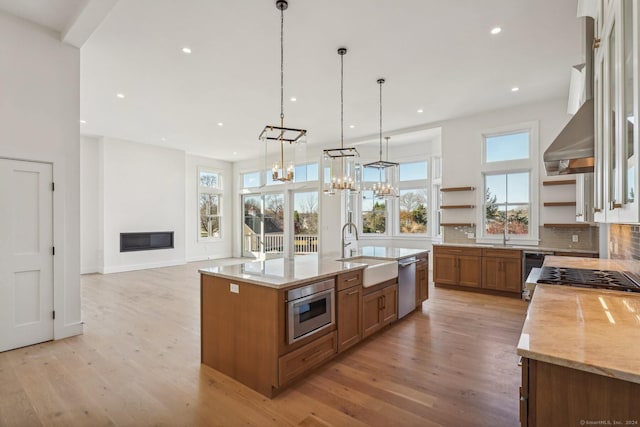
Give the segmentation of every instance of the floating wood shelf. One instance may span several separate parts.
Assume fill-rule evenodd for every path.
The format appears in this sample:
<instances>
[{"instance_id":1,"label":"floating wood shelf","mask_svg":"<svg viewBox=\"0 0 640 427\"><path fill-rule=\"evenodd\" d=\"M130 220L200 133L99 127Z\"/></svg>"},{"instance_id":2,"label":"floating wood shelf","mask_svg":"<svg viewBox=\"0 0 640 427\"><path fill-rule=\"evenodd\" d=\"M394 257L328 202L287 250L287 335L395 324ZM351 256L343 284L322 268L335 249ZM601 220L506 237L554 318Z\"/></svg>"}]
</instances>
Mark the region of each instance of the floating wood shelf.
<instances>
[{"instance_id":1,"label":"floating wood shelf","mask_svg":"<svg viewBox=\"0 0 640 427\"><path fill-rule=\"evenodd\" d=\"M545 223L544 226L546 228L588 228L592 226L588 223Z\"/></svg>"},{"instance_id":2,"label":"floating wood shelf","mask_svg":"<svg viewBox=\"0 0 640 427\"><path fill-rule=\"evenodd\" d=\"M474 205L441 205L440 208L443 209L464 209L473 208L476 206Z\"/></svg>"},{"instance_id":3,"label":"floating wood shelf","mask_svg":"<svg viewBox=\"0 0 640 427\"><path fill-rule=\"evenodd\" d=\"M572 180L561 180L547 181L543 181L543 186L548 186L567 185L573 185L577 184L575 179Z\"/></svg>"},{"instance_id":4,"label":"floating wood shelf","mask_svg":"<svg viewBox=\"0 0 640 427\"><path fill-rule=\"evenodd\" d=\"M544 205L546 207L552 207L571 206L576 206L576 202L545 202Z\"/></svg>"},{"instance_id":5,"label":"floating wood shelf","mask_svg":"<svg viewBox=\"0 0 640 427\"><path fill-rule=\"evenodd\" d=\"M473 223L442 223L439 225L444 226L466 226L471 227L476 225Z\"/></svg>"},{"instance_id":6,"label":"floating wood shelf","mask_svg":"<svg viewBox=\"0 0 640 427\"><path fill-rule=\"evenodd\" d=\"M447 192L466 191L473 191L475 188L471 186L467 187L453 187L441 188L440 191L443 192Z\"/></svg>"}]
</instances>

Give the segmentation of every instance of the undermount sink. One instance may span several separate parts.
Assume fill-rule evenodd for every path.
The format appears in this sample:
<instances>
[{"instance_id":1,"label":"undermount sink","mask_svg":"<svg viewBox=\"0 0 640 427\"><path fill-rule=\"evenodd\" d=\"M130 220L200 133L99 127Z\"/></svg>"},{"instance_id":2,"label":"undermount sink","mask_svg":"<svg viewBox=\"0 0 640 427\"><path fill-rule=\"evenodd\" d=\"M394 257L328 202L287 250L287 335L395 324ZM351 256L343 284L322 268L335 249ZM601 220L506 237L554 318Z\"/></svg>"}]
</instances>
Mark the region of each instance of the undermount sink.
<instances>
[{"instance_id":1,"label":"undermount sink","mask_svg":"<svg viewBox=\"0 0 640 427\"><path fill-rule=\"evenodd\" d=\"M369 287L385 281L393 279L398 276L398 263L394 260L388 260L359 256L361 257L356 257L341 259L341 261L346 261L355 263L366 264L367 266L363 271L363 287Z\"/></svg>"}]
</instances>

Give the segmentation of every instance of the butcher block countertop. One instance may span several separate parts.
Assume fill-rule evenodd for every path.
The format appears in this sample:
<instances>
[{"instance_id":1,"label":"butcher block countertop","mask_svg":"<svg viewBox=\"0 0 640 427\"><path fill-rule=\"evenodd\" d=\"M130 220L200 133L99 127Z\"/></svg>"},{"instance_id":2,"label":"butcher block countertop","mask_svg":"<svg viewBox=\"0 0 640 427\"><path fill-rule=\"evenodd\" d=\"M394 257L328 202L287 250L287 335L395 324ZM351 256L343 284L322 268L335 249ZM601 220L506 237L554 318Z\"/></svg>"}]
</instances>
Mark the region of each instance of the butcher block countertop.
<instances>
[{"instance_id":1,"label":"butcher block countertop","mask_svg":"<svg viewBox=\"0 0 640 427\"><path fill-rule=\"evenodd\" d=\"M524 357L640 384L640 363L636 355L640 353L640 293L578 288L569 286L538 284L529 308L517 349L518 354ZM546 257L544 266L551 266L640 272L640 263L636 261L626 261L569 257Z\"/></svg>"}]
</instances>

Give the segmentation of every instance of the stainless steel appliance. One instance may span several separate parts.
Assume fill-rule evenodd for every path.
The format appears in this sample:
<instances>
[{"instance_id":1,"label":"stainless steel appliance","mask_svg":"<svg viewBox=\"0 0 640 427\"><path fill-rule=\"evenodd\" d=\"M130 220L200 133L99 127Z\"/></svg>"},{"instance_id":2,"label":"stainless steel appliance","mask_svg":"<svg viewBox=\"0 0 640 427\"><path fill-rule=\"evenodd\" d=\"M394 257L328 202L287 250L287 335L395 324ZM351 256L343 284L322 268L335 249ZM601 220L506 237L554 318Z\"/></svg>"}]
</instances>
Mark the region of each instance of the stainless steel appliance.
<instances>
[{"instance_id":1,"label":"stainless steel appliance","mask_svg":"<svg viewBox=\"0 0 640 427\"><path fill-rule=\"evenodd\" d=\"M288 343L290 344L327 328L335 323L335 286L334 279L326 280L290 290L287 293L288 337Z\"/></svg>"},{"instance_id":2,"label":"stainless steel appliance","mask_svg":"<svg viewBox=\"0 0 640 427\"><path fill-rule=\"evenodd\" d=\"M570 286L588 288L605 289L632 292L640 292L640 278L636 275L630 272L623 272L604 270L597 270L572 268L550 267L546 266L541 269L537 282L539 284L549 284Z\"/></svg>"},{"instance_id":3,"label":"stainless steel appliance","mask_svg":"<svg viewBox=\"0 0 640 427\"><path fill-rule=\"evenodd\" d=\"M419 261L414 257L408 257L398 261L398 318L401 318L413 311L416 306L416 287L415 283L416 271L416 263Z\"/></svg>"},{"instance_id":4,"label":"stainless steel appliance","mask_svg":"<svg viewBox=\"0 0 640 427\"><path fill-rule=\"evenodd\" d=\"M523 253L523 281L525 282L532 268L538 268L542 267L546 255L554 255L554 251L529 251L525 250Z\"/></svg>"}]
</instances>

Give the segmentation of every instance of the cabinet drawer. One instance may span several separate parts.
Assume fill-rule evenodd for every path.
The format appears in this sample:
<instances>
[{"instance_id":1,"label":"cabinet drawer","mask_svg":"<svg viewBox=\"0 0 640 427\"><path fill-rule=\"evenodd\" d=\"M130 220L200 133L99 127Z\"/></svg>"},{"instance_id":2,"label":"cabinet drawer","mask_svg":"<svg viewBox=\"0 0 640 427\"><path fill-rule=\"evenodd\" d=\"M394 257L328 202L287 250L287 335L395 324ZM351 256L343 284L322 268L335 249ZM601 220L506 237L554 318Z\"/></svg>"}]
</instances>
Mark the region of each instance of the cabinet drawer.
<instances>
[{"instance_id":1,"label":"cabinet drawer","mask_svg":"<svg viewBox=\"0 0 640 427\"><path fill-rule=\"evenodd\" d=\"M482 256L482 248L463 247L445 246L434 246L434 254L444 254L457 255L478 256Z\"/></svg>"},{"instance_id":2,"label":"cabinet drawer","mask_svg":"<svg viewBox=\"0 0 640 427\"><path fill-rule=\"evenodd\" d=\"M338 276L337 281L337 289L338 291L349 288L353 286L360 285L362 284L363 269L359 269L354 271L342 274Z\"/></svg>"},{"instance_id":3,"label":"cabinet drawer","mask_svg":"<svg viewBox=\"0 0 640 427\"><path fill-rule=\"evenodd\" d=\"M517 249L505 249L483 248L483 256L488 257L511 258L522 258L522 251Z\"/></svg>"},{"instance_id":4,"label":"cabinet drawer","mask_svg":"<svg viewBox=\"0 0 640 427\"><path fill-rule=\"evenodd\" d=\"M320 365L334 356L337 351L337 333L334 331L292 352L280 357L279 362L279 386L282 386L309 370Z\"/></svg>"}]
</instances>

